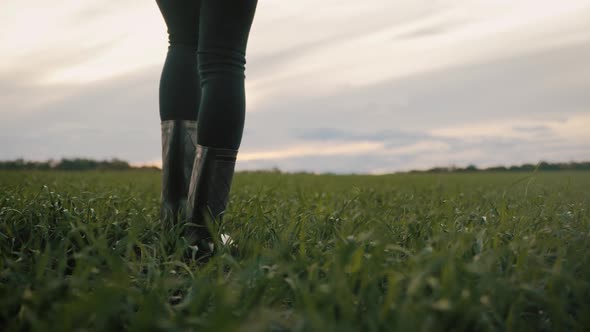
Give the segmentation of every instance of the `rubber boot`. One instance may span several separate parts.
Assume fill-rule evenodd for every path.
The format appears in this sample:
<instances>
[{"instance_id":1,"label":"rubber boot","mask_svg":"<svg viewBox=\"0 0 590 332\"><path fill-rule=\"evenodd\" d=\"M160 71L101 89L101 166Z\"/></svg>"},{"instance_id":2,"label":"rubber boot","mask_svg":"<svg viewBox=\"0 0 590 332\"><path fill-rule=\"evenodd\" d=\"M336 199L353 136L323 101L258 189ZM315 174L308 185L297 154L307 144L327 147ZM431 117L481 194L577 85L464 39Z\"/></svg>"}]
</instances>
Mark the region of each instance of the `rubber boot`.
<instances>
[{"instance_id":1,"label":"rubber boot","mask_svg":"<svg viewBox=\"0 0 590 332\"><path fill-rule=\"evenodd\" d=\"M210 257L214 251L214 244L213 237L209 230L213 226L219 225L227 206L229 194L234 173L236 159L238 151L234 150L215 148L198 145L193 167L188 196L187 209L187 221L184 232L185 237L193 246L199 259ZM219 233L222 243L228 242L224 236Z\"/></svg>"},{"instance_id":2,"label":"rubber boot","mask_svg":"<svg viewBox=\"0 0 590 332\"><path fill-rule=\"evenodd\" d=\"M171 226L186 219L186 209L187 199L193 164L196 155L197 141L197 122L188 120L168 120L161 123L162 141L162 181L161 204L161 219L166 225Z\"/></svg>"}]
</instances>

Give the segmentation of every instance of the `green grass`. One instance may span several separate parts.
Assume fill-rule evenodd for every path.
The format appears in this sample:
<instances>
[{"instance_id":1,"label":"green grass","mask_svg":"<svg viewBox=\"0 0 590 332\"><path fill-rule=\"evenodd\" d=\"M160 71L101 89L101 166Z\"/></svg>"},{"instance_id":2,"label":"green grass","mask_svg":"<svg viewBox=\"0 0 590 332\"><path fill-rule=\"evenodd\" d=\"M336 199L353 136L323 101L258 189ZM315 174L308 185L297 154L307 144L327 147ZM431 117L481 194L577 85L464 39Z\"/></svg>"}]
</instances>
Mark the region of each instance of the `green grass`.
<instances>
[{"instance_id":1,"label":"green grass","mask_svg":"<svg viewBox=\"0 0 590 332\"><path fill-rule=\"evenodd\" d=\"M241 249L236 257L223 251L207 264L199 265L182 258L185 245L179 238L179 229L166 229L158 222L159 172L0 172L0 331L133 330L288 331L589 331L590 323L590 172L526 173L423 174L380 176L325 176L260 173L238 174L233 186L229 210L221 228L235 239Z\"/></svg>"}]
</instances>

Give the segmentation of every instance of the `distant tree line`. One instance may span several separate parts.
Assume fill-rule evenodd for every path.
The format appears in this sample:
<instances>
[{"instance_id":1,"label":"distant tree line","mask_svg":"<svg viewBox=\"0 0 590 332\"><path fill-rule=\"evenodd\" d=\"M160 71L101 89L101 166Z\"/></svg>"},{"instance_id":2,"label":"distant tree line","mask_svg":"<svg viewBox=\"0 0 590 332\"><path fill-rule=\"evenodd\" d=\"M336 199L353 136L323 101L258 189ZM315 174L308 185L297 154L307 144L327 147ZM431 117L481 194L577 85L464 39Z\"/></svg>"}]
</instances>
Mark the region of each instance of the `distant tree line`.
<instances>
[{"instance_id":1,"label":"distant tree line","mask_svg":"<svg viewBox=\"0 0 590 332\"><path fill-rule=\"evenodd\" d=\"M67 159L65 158L60 160L36 161L28 161L20 159L9 161L0 161L0 170L60 170L64 171L97 170L125 170L138 169L138 167L134 167L129 164L128 162L114 158L110 160L97 160L81 158ZM142 169L158 169L155 167L139 167Z\"/></svg>"},{"instance_id":2,"label":"distant tree line","mask_svg":"<svg viewBox=\"0 0 590 332\"><path fill-rule=\"evenodd\" d=\"M154 166L148 166L136 167L132 166L127 162L119 159L103 160L97 161L97 160L81 158L68 159L63 159L59 160L37 161L28 161L20 159L9 161L0 161L0 170L56 170L69 171L92 170L130 170L134 169L159 170ZM484 168L479 168L474 165L470 165L466 167L437 167L426 170L418 171L411 171L411 173L454 173L487 171L492 172L531 172L536 170L541 171L561 171L590 170L590 162L551 163L543 161L537 164L525 164L518 166L500 166ZM279 168L274 168L272 172L280 172Z\"/></svg>"},{"instance_id":3,"label":"distant tree line","mask_svg":"<svg viewBox=\"0 0 590 332\"><path fill-rule=\"evenodd\" d=\"M438 167L429 169L425 171L411 171L420 173L424 172L429 173L445 173L478 172L482 171L495 172L531 172L536 170L539 171L565 171L590 170L590 162L579 162L557 163L551 163L543 161L536 164L525 164L518 166L499 166L484 168L479 168L473 164L463 168L459 167Z\"/></svg>"}]
</instances>

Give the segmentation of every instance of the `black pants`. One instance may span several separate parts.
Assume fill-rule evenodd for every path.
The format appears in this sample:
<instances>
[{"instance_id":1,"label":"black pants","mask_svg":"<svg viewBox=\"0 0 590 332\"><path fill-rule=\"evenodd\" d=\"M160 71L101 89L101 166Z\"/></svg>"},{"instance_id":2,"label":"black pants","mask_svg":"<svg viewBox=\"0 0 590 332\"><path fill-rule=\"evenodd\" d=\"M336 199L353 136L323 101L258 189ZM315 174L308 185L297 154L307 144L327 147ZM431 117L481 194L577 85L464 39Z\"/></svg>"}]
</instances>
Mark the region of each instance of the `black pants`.
<instances>
[{"instance_id":1,"label":"black pants","mask_svg":"<svg viewBox=\"0 0 590 332\"><path fill-rule=\"evenodd\" d=\"M156 0L168 28L169 47L160 82L160 120L198 120L198 143L205 146L235 149L239 148L243 131L245 115L245 96L244 83L245 59L248 37L258 0Z\"/></svg>"}]
</instances>

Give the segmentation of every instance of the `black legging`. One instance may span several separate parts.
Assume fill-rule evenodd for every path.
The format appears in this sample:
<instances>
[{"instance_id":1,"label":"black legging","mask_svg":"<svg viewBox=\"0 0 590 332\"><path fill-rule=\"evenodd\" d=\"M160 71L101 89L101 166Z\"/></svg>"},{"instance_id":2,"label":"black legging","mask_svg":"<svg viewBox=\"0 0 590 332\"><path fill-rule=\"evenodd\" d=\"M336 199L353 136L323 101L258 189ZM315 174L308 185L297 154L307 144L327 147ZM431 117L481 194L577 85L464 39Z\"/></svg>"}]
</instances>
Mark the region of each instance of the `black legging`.
<instances>
[{"instance_id":1,"label":"black legging","mask_svg":"<svg viewBox=\"0 0 590 332\"><path fill-rule=\"evenodd\" d=\"M198 120L198 143L205 146L223 148L238 149L242 138L245 115L245 96L244 83L245 57L248 37L258 0L156 0L168 28L169 40L169 47L160 82L160 120Z\"/></svg>"}]
</instances>

